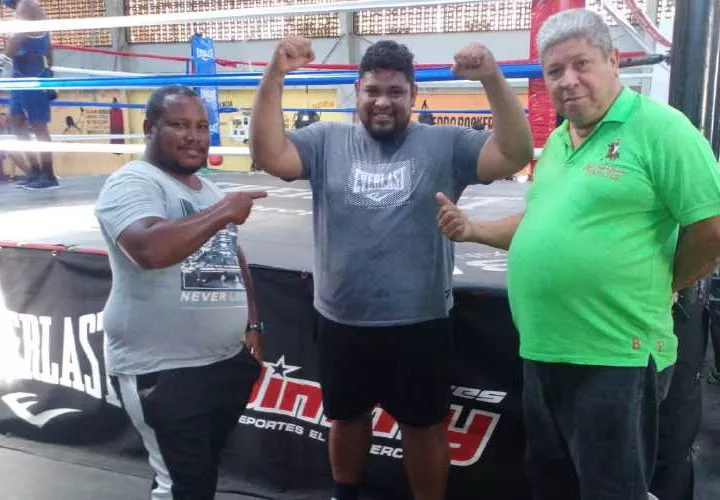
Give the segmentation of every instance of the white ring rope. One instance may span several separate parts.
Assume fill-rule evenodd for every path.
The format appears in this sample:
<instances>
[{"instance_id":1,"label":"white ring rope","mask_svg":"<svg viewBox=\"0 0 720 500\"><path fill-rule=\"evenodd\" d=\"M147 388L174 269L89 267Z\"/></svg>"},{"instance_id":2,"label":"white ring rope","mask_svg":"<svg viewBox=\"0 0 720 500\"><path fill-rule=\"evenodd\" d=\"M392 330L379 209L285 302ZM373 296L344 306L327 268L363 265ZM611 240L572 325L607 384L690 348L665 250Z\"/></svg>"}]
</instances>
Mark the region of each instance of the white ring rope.
<instances>
[{"instance_id":1,"label":"white ring rope","mask_svg":"<svg viewBox=\"0 0 720 500\"><path fill-rule=\"evenodd\" d=\"M18 140L0 140L0 151L19 152L40 152L63 153L92 153L143 154L146 148L145 144L114 144L92 143L72 143ZM209 151L209 155L237 156L250 156L250 149L246 147L211 146ZM539 158L543 148L534 148L534 159Z\"/></svg>"},{"instance_id":2,"label":"white ring rope","mask_svg":"<svg viewBox=\"0 0 720 500\"><path fill-rule=\"evenodd\" d=\"M54 142L88 142L98 140L113 140L118 139L132 141L145 140L145 134L57 134L53 134L50 139ZM0 141L5 140L14 140L18 137L10 134L0 135ZM234 136L225 135L227 136L221 136L221 139L231 141L236 140Z\"/></svg>"},{"instance_id":3,"label":"white ring rope","mask_svg":"<svg viewBox=\"0 0 720 500\"><path fill-rule=\"evenodd\" d=\"M132 140L141 140L145 138L145 134L89 134L85 135L81 134L67 134L57 135L53 134L50 139L54 142L80 142L98 140L111 140L115 139ZM0 135L0 141L7 140L15 140L17 136L9 135Z\"/></svg>"},{"instance_id":4,"label":"white ring rope","mask_svg":"<svg viewBox=\"0 0 720 500\"><path fill-rule=\"evenodd\" d=\"M0 140L0 151L13 152L36 152L69 153L138 154L144 153L146 148L146 144L114 144L92 143L77 143L55 142L16 140ZM218 146L216 147L210 147L209 155L238 156L249 156L249 147L236 147Z\"/></svg>"},{"instance_id":5,"label":"white ring rope","mask_svg":"<svg viewBox=\"0 0 720 500\"><path fill-rule=\"evenodd\" d=\"M206 21L214 21L247 18L260 18L278 16L293 16L394 8L431 6L449 4L474 3L488 1L484 0L366 0L333 3L269 7L260 7L214 11L202 11L122 16L110 16L67 19L52 19L36 21L13 20L0 22L0 33L17 33L71 31L105 29L173 24L182 24Z\"/></svg>"}]
</instances>

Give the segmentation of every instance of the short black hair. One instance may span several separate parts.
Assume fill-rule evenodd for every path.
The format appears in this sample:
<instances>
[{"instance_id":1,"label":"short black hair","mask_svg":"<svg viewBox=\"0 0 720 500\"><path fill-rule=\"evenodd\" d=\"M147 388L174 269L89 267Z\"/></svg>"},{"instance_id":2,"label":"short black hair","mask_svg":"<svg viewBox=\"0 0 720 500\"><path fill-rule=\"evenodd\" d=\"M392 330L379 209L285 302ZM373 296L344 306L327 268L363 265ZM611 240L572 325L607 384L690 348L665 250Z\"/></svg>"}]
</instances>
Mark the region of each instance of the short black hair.
<instances>
[{"instance_id":1,"label":"short black hair","mask_svg":"<svg viewBox=\"0 0 720 500\"><path fill-rule=\"evenodd\" d=\"M181 85L170 85L156 89L151 95L146 106L146 120L151 124L156 123L162 116L165 110L165 101L168 96L178 95L190 97L200 97L192 88Z\"/></svg>"},{"instance_id":2,"label":"short black hair","mask_svg":"<svg viewBox=\"0 0 720 500\"><path fill-rule=\"evenodd\" d=\"M375 43L368 48L362 58L359 68L359 76L362 77L364 73L376 70L394 70L403 73L411 84L415 82L415 73L413 65L414 56L407 46L391 40L382 40Z\"/></svg>"}]
</instances>

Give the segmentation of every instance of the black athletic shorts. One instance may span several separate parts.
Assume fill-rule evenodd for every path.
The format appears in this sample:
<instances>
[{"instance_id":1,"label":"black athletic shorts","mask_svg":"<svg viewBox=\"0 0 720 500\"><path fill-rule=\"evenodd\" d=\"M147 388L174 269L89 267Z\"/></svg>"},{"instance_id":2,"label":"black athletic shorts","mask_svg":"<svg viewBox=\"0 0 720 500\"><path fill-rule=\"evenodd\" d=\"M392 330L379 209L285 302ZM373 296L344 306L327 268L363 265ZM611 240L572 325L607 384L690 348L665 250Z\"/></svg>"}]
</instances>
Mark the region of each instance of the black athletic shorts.
<instances>
[{"instance_id":1,"label":"black athletic shorts","mask_svg":"<svg viewBox=\"0 0 720 500\"><path fill-rule=\"evenodd\" d=\"M325 414L329 420L347 420L369 412L378 404L396 419L398 423L416 427L427 427L440 423L447 414L449 409L453 354L453 331L451 319L445 318L409 325L374 327L361 327L339 324L317 313L317 338L319 345L319 369Z\"/></svg>"}]
</instances>

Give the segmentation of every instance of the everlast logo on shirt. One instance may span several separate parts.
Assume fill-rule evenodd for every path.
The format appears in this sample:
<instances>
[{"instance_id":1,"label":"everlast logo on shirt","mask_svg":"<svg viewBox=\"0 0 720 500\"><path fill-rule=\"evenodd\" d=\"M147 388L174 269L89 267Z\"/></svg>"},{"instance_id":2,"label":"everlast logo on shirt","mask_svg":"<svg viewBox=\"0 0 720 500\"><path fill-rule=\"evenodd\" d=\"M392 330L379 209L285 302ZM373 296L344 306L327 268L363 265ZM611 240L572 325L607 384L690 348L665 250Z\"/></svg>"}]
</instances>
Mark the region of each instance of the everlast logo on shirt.
<instances>
[{"instance_id":1,"label":"everlast logo on shirt","mask_svg":"<svg viewBox=\"0 0 720 500\"><path fill-rule=\"evenodd\" d=\"M366 193L380 190L397 191L403 191L406 187L406 168L403 167L388 173L376 173L366 172L360 169L356 169L353 187L353 192L358 193Z\"/></svg>"},{"instance_id":2,"label":"everlast logo on shirt","mask_svg":"<svg viewBox=\"0 0 720 500\"><path fill-rule=\"evenodd\" d=\"M407 201L411 192L412 180L412 161L405 161L396 163L356 164L350 174L347 187L347 204L363 206L369 208L389 207L402 205Z\"/></svg>"}]
</instances>

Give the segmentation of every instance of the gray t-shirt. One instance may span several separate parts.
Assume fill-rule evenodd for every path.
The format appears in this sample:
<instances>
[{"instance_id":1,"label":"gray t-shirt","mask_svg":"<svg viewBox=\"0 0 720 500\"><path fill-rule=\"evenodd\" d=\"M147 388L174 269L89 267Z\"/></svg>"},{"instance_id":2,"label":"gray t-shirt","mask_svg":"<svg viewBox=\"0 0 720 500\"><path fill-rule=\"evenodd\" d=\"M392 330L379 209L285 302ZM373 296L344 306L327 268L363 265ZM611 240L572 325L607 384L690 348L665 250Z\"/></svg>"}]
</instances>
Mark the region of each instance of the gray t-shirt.
<instances>
[{"instance_id":1,"label":"gray t-shirt","mask_svg":"<svg viewBox=\"0 0 720 500\"><path fill-rule=\"evenodd\" d=\"M192 190L174 178L146 162L132 161L109 177L100 193L95 209L108 250L113 279L111 291L104 310L104 326L106 334L106 363L109 374L139 374L184 367L205 365L232 357L241 350L247 318L247 298L237 254L237 227L231 224L217 233L198 250L182 262L162 269L142 269L117 245L117 238L128 225L142 218L155 217L174 219L185 217L216 204L225 195L213 184L203 177L201 191Z\"/></svg>"},{"instance_id":2,"label":"gray t-shirt","mask_svg":"<svg viewBox=\"0 0 720 500\"><path fill-rule=\"evenodd\" d=\"M315 306L320 313L334 321L355 326L376 326L417 323L447 316L453 304L451 285L454 266L453 244L439 230L436 219L438 210L435 194L442 191L450 200L456 201L468 185L478 183L477 158L490 133L452 126L430 126L412 123L402 136L390 142L381 142L373 139L361 124L319 122L308 127L288 132L288 136L297 148L303 164L302 178L309 180L313 193Z\"/></svg>"}]
</instances>

